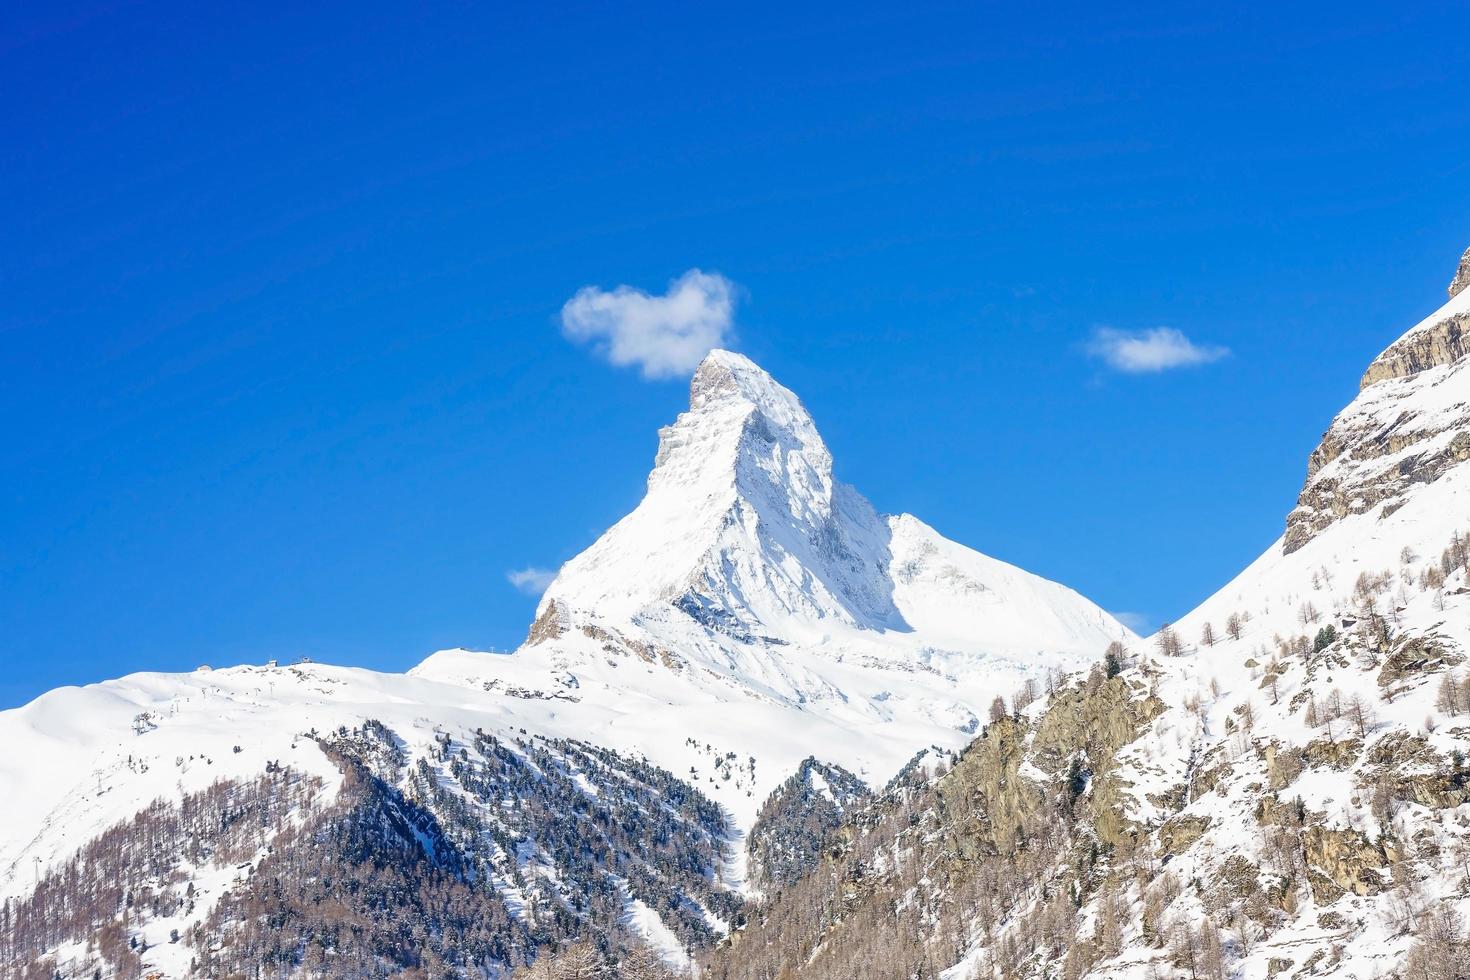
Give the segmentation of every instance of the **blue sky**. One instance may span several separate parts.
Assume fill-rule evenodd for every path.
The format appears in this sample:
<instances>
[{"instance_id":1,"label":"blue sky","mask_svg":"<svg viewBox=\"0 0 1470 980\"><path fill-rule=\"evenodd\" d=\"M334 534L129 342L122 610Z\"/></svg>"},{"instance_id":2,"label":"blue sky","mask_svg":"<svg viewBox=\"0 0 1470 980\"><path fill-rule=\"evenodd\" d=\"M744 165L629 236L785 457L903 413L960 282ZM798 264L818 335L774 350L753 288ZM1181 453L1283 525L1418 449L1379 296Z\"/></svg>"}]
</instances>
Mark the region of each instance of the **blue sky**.
<instances>
[{"instance_id":1,"label":"blue sky","mask_svg":"<svg viewBox=\"0 0 1470 980\"><path fill-rule=\"evenodd\" d=\"M834 452L839 473L886 511L910 510L955 539L1074 586L1103 605L1154 622L1182 613L1231 577L1278 535L1312 447L1374 353L1441 301L1456 258L1470 242L1470 63L1454 45L1470 28L1463 4L1193 6L845 4L828 10L700 5L352 5L283 12L222 5L38 5L10 12L0 42L0 706L125 672L299 656L401 670L439 646L510 647L522 638L535 602L506 581L509 570L556 567L637 502L661 426L685 404L683 380L651 380L562 335L560 309L582 287L660 292L691 268L732 283L729 339L804 397ZM1207 354L1200 363L1144 373L1117 370L1095 345L1166 328Z\"/></svg>"}]
</instances>

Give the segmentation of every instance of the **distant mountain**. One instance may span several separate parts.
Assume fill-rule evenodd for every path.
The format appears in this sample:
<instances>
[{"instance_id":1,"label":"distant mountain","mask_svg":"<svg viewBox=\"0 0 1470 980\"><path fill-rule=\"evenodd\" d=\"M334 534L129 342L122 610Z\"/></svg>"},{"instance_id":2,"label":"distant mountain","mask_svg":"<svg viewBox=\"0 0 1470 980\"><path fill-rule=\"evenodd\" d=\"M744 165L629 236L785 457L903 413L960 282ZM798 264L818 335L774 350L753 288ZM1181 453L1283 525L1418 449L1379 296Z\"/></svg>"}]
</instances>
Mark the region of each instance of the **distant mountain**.
<instances>
[{"instance_id":1,"label":"distant mountain","mask_svg":"<svg viewBox=\"0 0 1470 980\"><path fill-rule=\"evenodd\" d=\"M662 431L646 497L635 510L563 567L543 597L525 646L508 658L453 651L436 654L410 672L416 677L576 702L587 720L585 734L603 744L643 753L679 771L709 762L680 744L686 735L762 763L756 781L712 788L742 824L748 823L765 792L813 753L880 784L925 745L958 746L972 735L987 704L999 692L1095 660L1110 642L1133 636L1100 608L1068 589L949 541L912 516L881 517L859 493L834 478L831 455L798 398L742 355L716 350L694 372L689 410Z\"/></svg>"},{"instance_id":2,"label":"distant mountain","mask_svg":"<svg viewBox=\"0 0 1470 980\"><path fill-rule=\"evenodd\" d=\"M743 922L754 874L769 885L793 881L820 857L809 841L919 755L925 772L971 739L996 696L1025 685L1033 698L1131 633L1077 593L949 541L913 517L880 517L859 493L834 479L831 457L800 401L747 358L716 350L695 371L688 411L663 431L644 502L559 573L541 603L524 647L509 656L444 650L403 676L309 663L137 675L83 688L63 688L0 716L0 790L10 804L0 835L0 973L232 976L255 967L352 977L420 970L431 976L493 974L583 940L630 977L637 963L679 967Z\"/></svg>"}]
</instances>

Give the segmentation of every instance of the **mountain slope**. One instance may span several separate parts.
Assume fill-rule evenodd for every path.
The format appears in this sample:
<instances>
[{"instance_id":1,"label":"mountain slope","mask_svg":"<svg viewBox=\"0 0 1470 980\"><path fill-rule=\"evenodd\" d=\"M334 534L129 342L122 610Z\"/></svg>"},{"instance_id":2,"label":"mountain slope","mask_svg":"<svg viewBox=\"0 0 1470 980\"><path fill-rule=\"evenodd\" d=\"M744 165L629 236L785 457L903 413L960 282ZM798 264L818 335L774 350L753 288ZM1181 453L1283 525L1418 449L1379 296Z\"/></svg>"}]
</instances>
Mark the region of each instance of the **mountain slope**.
<instances>
[{"instance_id":1,"label":"mountain slope","mask_svg":"<svg viewBox=\"0 0 1470 980\"><path fill-rule=\"evenodd\" d=\"M1470 297L1461 268L1449 302L1376 357L1356 399L1336 418L1310 462L1307 482L1282 539L1224 588L1170 629L1068 682L1024 711L993 721L938 780L905 783L858 812L827 842L828 864L753 913L754 923L709 963L713 977L769 976L785 966L795 978L1012 977L1407 977L1448 980L1470 975L1470 466L1461 448L1470 437L1470 354L1459 340Z\"/></svg>"},{"instance_id":2,"label":"mountain slope","mask_svg":"<svg viewBox=\"0 0 1470 980\"><path fill-rule=\"evenodd\" d=\"M701 763L667 738L675 731L763 763L758 778L716 795L747 826L766 791L813 752L879 784L925 745L957 746L978 728L980 712L996 693L1051 670L1074 669L1130 633L1102 610L1070 590L947 540L912 516L883 517L859 493L834 478L831 456L800 400L742 355L715 350L693 374L689 410L662 431L646 496L636 509L562 569L543 597L526 645L508 658L442 651L411 671L416 677L603 706L617 713L616 722L587 732L599 743L648 754L678 772Z\"/></svg>"},{"instance_id":3,"label":"mountain slope","mask_svg":"<svg viewBox=\"0 0 1470 980\"><path fill-rule=\"evenodd\" d=\"M499 971L590 936L608 958L637 958L641 943L673 967L739 922L748 892L743 841L763 801L794 772L823 774L848 797L887 780L918 752L963 746L996 693L1028 681L1034 690L1131 633L1074 592L949 541L911 516L886 518L833 476L830 455L800 401L742 356L715 351L694 374L689 411L663 431L645 502L564 569L543 600L525 646L510 656L445 650L404 676L307 663L146 675L55 691L0 716L0 791L10 803L0 839L0 969L39 971L229 975L257 960L344 976L388 975L407 969L457 977ZM383 904L419 912L384 917Z\"/></svg>"}]
</instances>

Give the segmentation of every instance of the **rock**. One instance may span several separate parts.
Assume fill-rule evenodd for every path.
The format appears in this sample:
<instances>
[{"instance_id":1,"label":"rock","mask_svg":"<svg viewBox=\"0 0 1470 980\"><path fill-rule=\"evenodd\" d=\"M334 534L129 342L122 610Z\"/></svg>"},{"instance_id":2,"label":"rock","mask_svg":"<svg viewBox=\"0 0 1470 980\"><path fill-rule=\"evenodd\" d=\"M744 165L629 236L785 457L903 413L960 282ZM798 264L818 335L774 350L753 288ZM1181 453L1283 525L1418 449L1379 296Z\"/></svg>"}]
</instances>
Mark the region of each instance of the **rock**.
<instances>
[{"instance_id":1,"label":"rock","mask_svg":"<svg viewBox=\"0 0 1470 980\"><path fill-rule=\"evenodd\" d=\"M1193 815L1179 815L1166 822L1158 832L1160 844L1166 854L1177 855L1182 853L1203 836L1211 822L1208 817Z\"/></svg>"},{"instance_id":2,"label":"rock","mask_svg":"<svg viewBox=\"0 0 1470 980\"><path fill-rule=\"evenodd\" d=\"M1470 800L1470 786L1467 786L1462 776L1448 773L1429 773L1401 777L1396 783L1395 792L1398 797L1432 809L1448 809L1456 807Z\"/></svg>"},{"instance_id":3,"label":"rock","mask_svg":"<svg viewBox=\"0 0 1470 980\"><path fill-rule=\"evenodd\" d=\"M1355 763L1362 748L1362 742L1357 739L1333 740L1324 738L1315 740L1307 745L1302 753L1307 765L1313 767L1325 766L1341 771L1348 769Z\"/></svg>"},{"instance_id":4,"label":"rock","mask_svg":"<svg viewBox=\"0 0 1470 980\"><path fill-rule=\"evenodd\" d=\"M1413 637L1399 644L1386 659L1377 679L1380 686L1387 687L1397 681L1460 664L1463 658L1423 637Z\"/></svg>"},{"instance_id":5,"label":"rock","mask_svg":"<svg viewBox=\"0 0 1470 980\"><path fill-rule=\"evenodd\" d=\"M1406 731L1395 731L1387 734L1374 742L1365 759L1369 766L1399 772L1410 766L1435 766L1443 759L1423 736L1412 734Z\"/></svg>"},{"instance_id":6,"label":"rock","mask_svg":"<svg viewBox=\"0 0 1470 980\"><path fill-rule=\"evenodd\" d=\"M1291 554L1341 518L1378 509L1385 517L1402 505L1412 486L1436 481L1456 465L1470 458L1470 437L1459 439L1470 420L1463 404L1435 409L1435 385L1463 386L1470 345L1470 313L1458 305L1436 320L1433 316L1395 341L1372 361L1361 378L1359 397L1338 416L1309 458L1307 478L1287 522L1282 550ZM1460 293L1470 272L1463 257L1451 290ZM1421 384L1405 380L1446 365L1455 365Z\"/></svg>"},{"instance_id":7,"label":"rock","mask_svg":"<svg viewBox=\"0 0 1470 980\"><path fill-rule=\"evenodd\" d=\"M1295 961L1288 958L1273 957L1268 960L1268 978L1274 977L1278 974L1290 969Z\"/></svg>"},{"instance_id":8,"label":"rock","mask_svg":"<svg viewBox=\"0 0 1470 980\"><path fill-rule=\"evenodd\" d=\"M1085 686L1059 692L1038 725L1032 747L1033 763L1045 773L1061 775L1075 751L1084 751L1091 774L1090 799L1099 839L1106 844L1117 844L1129 828L1123 816L1124 786L1115 773L1117 752L1140 735L1145 726L1165 710L1165 705L1154 696L1138 697L1121 677L1113 677L1089 691Z\"/></svg>"},{"instance_id":9,"label":"rock","mask_svg":"<svg viewBox=\"0 0 1470 980\"><path fill-rule=\"evenodd\" d=\"M1228 858L1220 867L1214 884L1232 899L1245 899L1259 890L1259 882L1260 868L1244 856L1237 854Z\"/></svg>"},{"instance_id":10,"label":"rock","mask_svg":"<svg viewBox=\"0 0 1470 980\"><path fill-rule=\"evenodd\" d=\"M1387 428L1374 419L1361 428L1348 421L1336 421L1309 458L1308 475L1295 507L1288 516L1283 550L1289 555L1327 527L1346 516L1368 512L1382 503L1386 515L1400 507L1404 493L1414 485L1434 482L1454 466L1470 458L1470 439L1459 439L1460 433L1446 445L1423 452L1404 456L1374 472L1367 465L1380 458L1400 454L1404 449L1433 440L1442 430L1414 428L1414 419L1406 415ZM1352 481L1318 473L1343 455L1357 471Z\"/></svg>"},{"instance_id":11,"label":"rock","mask_svg":"<svg viewBox=\"0 0 1470 980\"><path fill-rule=\"evenodd\" d=\"M1452 299L1468 286L1470 286L1470 249L1467 249L1461 258L1455 275L1448 287L1448 298Z\"/></svg>"},{"instance_id":12,"label":"rock","mask_svg":"<svg viewBox=\"0 0 1470 980\"><path fill-rule=\"evenodd\" d=\"M1024 757L1025 727L1007 716L994 722L960 756L938 787L939 805L943 820L950 828L951 845L960 858L967 859L1008 850L1017 844L1023 825L1045 802L1041 788L1019 776L1018 769Z\"/></svg>"},{"instance_id":13,"label":"rock","mask_svg":"<svg viewBox=\"0 0 1470 980\"><path fill-rule=\"evenodd\" d=\"M549 640L558 638L567 632L568 628L565 616L553 598L535 619L528 633L526 645L534 645Z\"/></svg>"},{"instance_id":14,"label":"rock","mask_svg":"<svg viewBox=\"0 0 1470 980\"><path fill-rule=\"evenodd\" d=\"M1338 830L1317 826L1302 831L1302 842L1308 865L1308 880L1318 905L1329 904L1348 892L1361 896L1378 894L1387 886L1382 870L1388 866L1388 858L1383 850L1369 841L1361 832L1346 829Z\"/></svg>"},{"instance_id":15,"label":"rock","mask_svg":"<svg viewBox=\"0 0 1470 980\"><path fill-rule=\"evenodd\" d=\"M1256 821L1264 826L1273 825L1290 826L1298 822L1302 817L1294 802L1283 801L1271 796L1264 796L1258 800L1255 812Z\"/></svg>"},{"instance_id":16,"label":"rock","mask_svg":"<svg viewBox=\"0 0 1470 980\"><path fill-rule=\"evenodd\" d=\"M1117 845L1133 828L1124 815L1126 785L1115 773L1117 751L1138 737L1146 725L1166 709L1155 696L1139 696L1120 675L1091 687L1084 685L1058 691L1037 725L1028 759L1039 771L1056 780L1056 785L1043 785L1019 776L1019 767L1026 758L1027 726L1008 717L995 721L961 755L938 786L939 804L956 854L962 859L1009 850L1022 842L1023 827L1042 807L1051 805L1073 759L1082 752L1090 775L1087 797L1099 842Z\"/></svg>"},{"instance_id":17,"label":"rock","mask_svg":"<svg viewBox=\"0 0 1470 980\"><path fill-rule=\"evenodd\" d=\"M1410 376L1432 368L1455 361L1470 351L1470 316L1451 316L1430 327L1415 331L1389 347L1372 362L1360 381L1360 390L1385 380Z\"/></svg>"},{"instance_id":18,"label":"rock","mask_svg":"<svg viewBox=\"0 0 1470 980\"><path fill-rule=\"evenodd\" d=\"M1267 764L1268 786L1273 792L1287 788L1297 779L1303 769L1302 753L1298 750L1291 748L1279 751L1274 744L1266 746L1265 755Z\"/></svg>"},{"instance_id":19,"label":"rock","mask_svg":"<svg viewBox=\"0 0 1470 980\"><path fill-rule=\"evenodd\" d=\"M1217 765L1199 770L1193 774L1189 795L1189 799L1196 799L1217 788L1221 787L1223 780L1234 771L1229 762L1222 762Z\"/></svg>"}]
</instances>

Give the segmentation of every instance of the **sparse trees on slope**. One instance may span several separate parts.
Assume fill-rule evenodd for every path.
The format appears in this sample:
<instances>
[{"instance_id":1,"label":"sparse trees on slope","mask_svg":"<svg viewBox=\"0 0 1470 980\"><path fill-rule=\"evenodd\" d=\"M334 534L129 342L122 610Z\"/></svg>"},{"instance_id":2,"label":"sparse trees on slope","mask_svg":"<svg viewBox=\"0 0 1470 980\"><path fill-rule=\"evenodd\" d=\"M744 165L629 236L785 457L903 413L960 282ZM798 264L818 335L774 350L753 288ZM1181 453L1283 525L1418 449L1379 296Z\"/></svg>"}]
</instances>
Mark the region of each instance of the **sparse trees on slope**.
<instances>
[{"instance_id":1,"label":"sparse trees on slope","mask_svg":"<svg viewBox=\"0 0 1470 980\"><path fill-rule=\"evenodd\" d=\"M1360 739L1366 738L1367 731L1375 723L1375 716L1373 707L1369 700L1359 693L1354 693L1347 703L1347 714L1357 734Z\"/></svg>"},{"instance_id":2,"label":"sparse trees on slope","mask_svg":"<svg viewBox=\"0 0 1470 980\"><path fill-rule=\"evenodd\" d=\"M992 700L989 711L989 722L993 724L1006 718L1008 713L1003 697L998 695Z\"/></svg>"},{"instance_id":3,"label":"sparse trees on slope","mask_svg":"<svg viewBox=\"0 0 1470 980\"><path fill-rule=\"evenodd\" d=\"M1463 980L1470 975L1470 938L1462 920L1450 905L1441 903L1433 907L1420 916L1415 929L1416 941L1410 952L1406 965L1405 973L1407 980Z\"/></svg>"}]
</instances>

